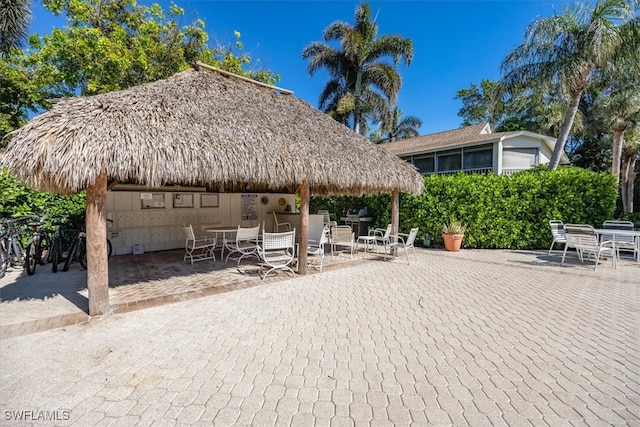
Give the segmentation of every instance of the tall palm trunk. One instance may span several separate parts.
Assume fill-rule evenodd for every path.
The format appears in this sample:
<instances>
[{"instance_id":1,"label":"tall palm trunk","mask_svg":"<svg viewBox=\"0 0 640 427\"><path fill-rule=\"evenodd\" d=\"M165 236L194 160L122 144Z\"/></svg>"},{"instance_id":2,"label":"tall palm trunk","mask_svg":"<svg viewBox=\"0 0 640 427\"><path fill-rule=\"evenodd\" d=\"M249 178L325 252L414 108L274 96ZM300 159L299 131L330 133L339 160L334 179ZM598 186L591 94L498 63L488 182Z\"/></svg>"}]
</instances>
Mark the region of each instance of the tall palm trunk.
<instances>
[{"instance_id":1,"label":"tall palm trunk","mask_svg":"<svg viewBox=\"0 0 640 427\"><path fill-rule=\"evenodd\" d=\"M634 146L624 148L624 167L621 185L621 193L623 208L623 212L628 213L634 212L634 193L635 171L635 166L638 153Z\"/></svg>"},{"instance_id":2,"label":"tall palm trunk","mask_svg":"<svg viewBox=\"0 0 640 427\"><path fill-rule=\"evenodd\" d=\"M361 110L361 103L362 81L362 72L358 71L356 79L355 87L355 91L354 96L355 94L354 107L354 131L359 134L360 132Z\"/></svg>"},{"instance_id":3,"label":"tall palm trunk","mask_svg":"<svg viewBox=\"0 0 640 427\"><path fill-rule=\"evenodd\" d=\"M624 141L624 129L616 129L614 132L612 148L612 160L611 173L616 177L616 181L619 185L620 181L620 171L621 165L622 149Z\"/></svg>"},{"instance_id":4,"label":"tall palm trunk","mask_svg":"<svg viewBox=\"0 0 640 427\"><path fill-rule=\"evenodd\" d=\"M549 168L550 170L554 170L558 168L568 137L576 115L583 90L572 92L570 103L566 111L564 121L557 139L553 154L550 161Z\"/></svg>"}]
</instances>

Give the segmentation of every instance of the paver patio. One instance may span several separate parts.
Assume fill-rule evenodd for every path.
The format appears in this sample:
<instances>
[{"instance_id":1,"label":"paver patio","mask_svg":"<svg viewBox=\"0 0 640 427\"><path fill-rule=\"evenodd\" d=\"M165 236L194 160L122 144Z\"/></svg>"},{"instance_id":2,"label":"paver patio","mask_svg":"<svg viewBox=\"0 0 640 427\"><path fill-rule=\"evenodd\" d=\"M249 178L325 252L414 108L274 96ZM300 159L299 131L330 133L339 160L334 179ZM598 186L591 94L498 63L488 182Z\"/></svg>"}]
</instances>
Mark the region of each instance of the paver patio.
<instances>
[{"instance_id":1,"label":"paver patio","mask_svg":"<svg viewBox=\"0 0 640 427\"><path fill-rule=\"evenodd\" d=\"M1 425L15 425L14 417L29 411L58 411L60 425L411 425L640 425L640 267L627 259L616 271L605 263L594 273L590 264L560 267L557 253L549 257L545 252L464 250L456 254L435 250L418 250L417 260L408 265L402 258L389 262L373 260L289 280L270 280L233 291L105 317L63 328L3 339L0 345L0 406L3 410ZM13 302L1 303L0 314Z\"/></svg>"}]
</instances>

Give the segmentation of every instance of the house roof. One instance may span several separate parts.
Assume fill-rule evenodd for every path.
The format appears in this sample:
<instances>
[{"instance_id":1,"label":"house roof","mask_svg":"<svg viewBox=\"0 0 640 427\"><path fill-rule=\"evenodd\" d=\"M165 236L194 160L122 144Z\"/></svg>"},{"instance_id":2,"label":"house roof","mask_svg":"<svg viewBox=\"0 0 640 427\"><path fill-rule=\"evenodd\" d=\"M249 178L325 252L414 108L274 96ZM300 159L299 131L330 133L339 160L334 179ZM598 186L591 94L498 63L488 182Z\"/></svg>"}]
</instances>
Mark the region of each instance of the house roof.
<instances>
[{"instance_id":1,"label":"house roof","mask_svg":"<svg viewBox=\"0 0 640 427\"><path fill-rule=\"evenodd\" d=\"M291 94L214 72L187 70L166 79L96 96L66 98L55 103L53 108L12 133L2 162L17 176L36 188L66 193L76 192L94 183L98 175L106 173L109 179L155 187L167 184L223 186L230 189L266 187L272 190L293 189L307 180L312 194L355 194L388 192L394 189L415 194L421 193L424 186L422 178L414 167Z\"/></svg>"},{"instance_id":2,"label":"house roof","mask_svg":"<svg viewBox=\"0 0 640 427\"><path fill-rule=\"evenodd\" d=\"M500 139L503 136L517 132L504 132L492 133L488 123L479 124L441 132L406 139L389 143L382 144L388 151L398 156L403 155L426 151L432 151L480 142L488 142Z\"/></svg>"},{"instance_id":3,"label":"house roof","mask_svg":"<svg viewBox=\"0 0 640 427\"><path fill-rule=\"evenodd\" d=\"M519 136L525 136L543 141L547 145L551 151L553 151L556 139L548 136L527 131L492 132L488 123L484 123L451 130L410 138L381 145L391 153L399 156L429 152L450 148L491 143ZM569 163L568 157L563 153L561 163L565 164Z\"/></svg>"}]
</instances>

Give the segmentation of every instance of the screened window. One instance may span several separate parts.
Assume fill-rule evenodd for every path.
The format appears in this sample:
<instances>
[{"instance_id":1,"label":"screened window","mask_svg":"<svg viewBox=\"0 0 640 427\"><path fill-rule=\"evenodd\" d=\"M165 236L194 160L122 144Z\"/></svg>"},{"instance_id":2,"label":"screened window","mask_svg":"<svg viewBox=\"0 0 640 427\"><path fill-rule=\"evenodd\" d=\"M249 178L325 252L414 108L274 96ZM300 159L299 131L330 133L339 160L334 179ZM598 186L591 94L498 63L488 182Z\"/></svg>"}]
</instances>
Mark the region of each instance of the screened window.
<instances>
[{"instance_id":1,"label":"screened window","mask_svg":"<svg viewBox=\"0 0 640 427\"><path fill-rule=\"evenodd\" d=\"M493 148L486 148L472 149L465 149L464 154L464 169L467 170L472 169L476 169L491 168L493 165Z\"/></svg>"},{"instance_id":2,"label":"screened window","mask_svg":"<svg viewBox=\"0 0 640 427\"><path fill-rule=\"evenodd\" d=\"M445 152L438 154L437 170L439 172L458 171L462 169L462 155L461 150Z\"/></svg>"},{"instance_id":3,"label":"screened window","mask_svg":"<svg viewBox=\"0 0 640 427\"><path fill-rule=\"evenodd\" d=\"M413 162L414 166L418 169L421 174L428 174L434 172L434 155L425 155L423 156L413 156Z\"/></svg>"}]
</instances>

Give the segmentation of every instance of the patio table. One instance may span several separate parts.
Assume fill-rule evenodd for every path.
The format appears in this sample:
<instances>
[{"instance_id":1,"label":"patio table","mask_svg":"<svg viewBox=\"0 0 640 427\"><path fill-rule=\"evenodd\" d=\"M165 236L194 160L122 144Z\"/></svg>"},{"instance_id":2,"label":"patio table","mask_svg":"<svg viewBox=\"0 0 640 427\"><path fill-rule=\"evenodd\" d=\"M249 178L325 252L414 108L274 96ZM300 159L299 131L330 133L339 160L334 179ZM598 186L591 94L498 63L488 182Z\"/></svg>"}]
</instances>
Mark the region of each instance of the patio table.
<instances>
[{"instance_id":1,"label":"patio table","mask_svg":"<svg viewBox=\"0 0 640 427\"><path fill-rule=\"evenodd\" d=\"M227 234L232 235L238 231L238 227L226 226L218 226L214 227L208 227L204 228L204 232L214 234L216 235L216 246L218 241L220 241L221 254L220 255L221 259L224 260L224 250L226 243ZM220 233L222 236L222 240L218 240L218 236Z\"/></svg>"},{"instance_id":2,"label":"patio table","mask_svg":"<svg viewBox=\"0 0 640 427\"><path fill-rule=\"evenodd\" d=\"M613 235L613 246L616 251L616 237L633 237L635 241L636 246L640 245L640 230L635 230L607 228L608 229L593 229L598 236L600 240L603 235ZM638 247L635 252L638 264L640 262L640 247Z\"/></svg>"}]
</instances>

